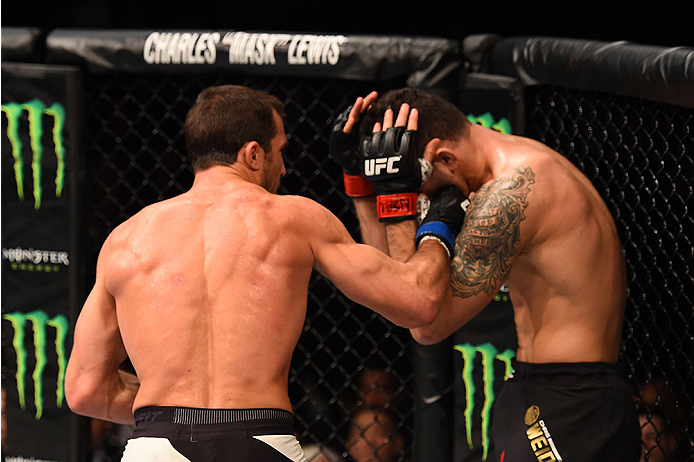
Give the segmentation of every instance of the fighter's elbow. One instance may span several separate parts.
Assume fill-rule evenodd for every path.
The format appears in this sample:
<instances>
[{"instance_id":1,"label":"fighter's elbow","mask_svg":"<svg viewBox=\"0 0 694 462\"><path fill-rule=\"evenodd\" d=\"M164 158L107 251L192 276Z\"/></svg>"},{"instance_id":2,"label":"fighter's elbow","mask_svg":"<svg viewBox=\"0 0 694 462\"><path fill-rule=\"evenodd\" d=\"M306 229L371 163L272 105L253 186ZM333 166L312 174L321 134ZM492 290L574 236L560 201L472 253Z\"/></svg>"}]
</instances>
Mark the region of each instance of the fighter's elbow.
<instances>
[{"instance_id":1,"label":"fighter's elbow","mask_svg":"<svg viewBox=\"0 0 694 462\"><path fill-rule=\"evenodd\" d=\"M69 408L74 413L82 415L90 415L90 402L93 396L87 391L85 387L81 386L77 383L70 381L69 383L66 379L65 386L65 398Z\"/></svg>"},{"instance_id":2,"label":"fighter's elbow","mask_svg":"<svg viewBox=\"0 0 694 462\"><path fill-rule=\"evenodd\" d=\"M432 324L437 317L445 302L448 291L448 279L438 276L434 278L427 274L423 276L421 274L417 280L418 292L418 302L419 324L413 327L417 328L426 327Z\"/></svg>"},{"instance_id":3,"label":"fighter's elbow","mask_svg":"<svg viewBox=\"0 0 694 462\"><path fill-rule=\"evenodd\" d=\"M99 391L90 386L89 381L82 378L78 375L70 372L69 367L66 375L64 388L66 401L70 409L77 414L88 416L93 413L94 401L94 397L99 395Z\"/></svg>"},{"instance_id":4,"label":"fighter's elbow","mask_svg":"<svg viewBox=\"0 0 694 462\"><path fill-rule=\"evenodd\" d=\"M436 297L424 296L412 307L412 322L409 328L421 328L429 326L433 323L437 316L441 303Z\"/></svg>"},{"instance_id":5,"label":"fighter's elbow","mask_svg":"<svg viewBox=\"0 0 694 462\"><path fill-rule=\"evenodd\" d=\"M411 334L414 340L418 343L422 345L432 345L437 343L441 341L442 339L435 335L434 335L432 331L426 327L420 328L410 329Z\"/></svg>"}]
</instances>

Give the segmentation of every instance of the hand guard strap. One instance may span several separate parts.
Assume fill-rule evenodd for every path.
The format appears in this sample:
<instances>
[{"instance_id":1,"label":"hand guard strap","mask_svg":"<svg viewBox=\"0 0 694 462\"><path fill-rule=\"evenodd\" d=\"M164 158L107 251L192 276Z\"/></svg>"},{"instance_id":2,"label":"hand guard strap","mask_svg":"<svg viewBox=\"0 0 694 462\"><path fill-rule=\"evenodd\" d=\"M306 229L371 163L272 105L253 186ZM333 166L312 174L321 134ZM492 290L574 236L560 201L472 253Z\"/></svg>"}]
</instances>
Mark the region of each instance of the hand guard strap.
<instances>
[{"instance_id":1,"label":"hand guard strap","mask_svg":"<svg viewBox=\"0 0 694 462\"><path fill-rule=\"evenodd\" d=\"M382 195L377 196L377 204L379 221L386 222L400 221L415 218L417 209L417 193L398 193L394 194Z\"/></svg>"},{"instance_id":2,"label":"hand guard strap","mask_svg":"<svg viewBox=\"0 0 694 462\"><path fill-rule=\"evenodd\" d=\"M343 129L349 118L349 115L353 106L350 106L335 117L332 125L329 140L329 152L334 161L342 167L344 172L350 175L361 175L360 161L358 153L358 121L353 127L351 133L344 133Z\"/></svg>"},{"instance_id":3,"label":"hand guard strap","mask_svg":"<svg viewBox=\"0 0 694 462\"><path fill-rule=\"evenodd\" d=\"M353 175L343 172L344 187L346 195L352 198L368 197L374 194L374 189L371 183L361 174Z\"/></svg>"},{"instance_id":4,"label":"hand guard strap","mask_svg":"<svg viewBox=\"0 0 694 462\"><path fill-rule=\"evenodd\" d=\"M418 230L415 237L415 241L417 248L424 240L435 239L444 246L450 259L454 255L455 239L456 237L448 225L439 221L433 221L431 222L427 222L421 225Z\"/></svg>"}]
</instances>

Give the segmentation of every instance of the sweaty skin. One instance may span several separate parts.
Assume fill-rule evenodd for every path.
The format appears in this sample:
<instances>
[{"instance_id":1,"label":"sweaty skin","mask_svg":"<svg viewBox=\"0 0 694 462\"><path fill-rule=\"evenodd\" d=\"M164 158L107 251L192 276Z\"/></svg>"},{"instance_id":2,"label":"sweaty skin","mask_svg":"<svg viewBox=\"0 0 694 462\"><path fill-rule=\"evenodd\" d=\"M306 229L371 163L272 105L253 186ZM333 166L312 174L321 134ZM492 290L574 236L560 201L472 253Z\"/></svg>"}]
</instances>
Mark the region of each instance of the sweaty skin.
<instances>
[{"instance_id":1,"label":"sweaty skin","mask_svg":"<svg viewBox=\"0 0 694 462\"><path fill-rule=\"evenodd\" d=\"M422 344L437 343L452 334L487 306L504 282L508 285L514 309L519 345L517 357L520 361L536 363L561 362L615 362L618 358L626 296L626 282L624 256L612 216L596 190L585 176L563 156L540 143L526 138L504 134L472 123L468 134L455 141L434 140L427 145L424 156L434 162L434 174L421 190L429 195L446 184L454 184L471 198L464 225L456 240L455 255L451 264L451 287L447 301L432 325L411 330L413 337ZM415 251L413 237L417 227L412 221L388 225L385 230L390 255L402 261ZM377 218L366 200L354 200L358 216L374 224ZM403 125L408 109L404 104L394 125ZM386 113L384 128L392 124L392 115ZM380 236L364 236L365 242L379 240Z\"/></svg>"},{"instance_id":2,"label":"sweaty skin","mask_svg":"<svg viewBox=\"0 0 694 462\"><path fill-rule=\"evenodd\" d=\"M267 159L253 175L240 167L217 166L197 173L191 190L179 196L147 207L113 231L103 246L98 260L96 281L76 325L74 346L66 377L66 394L71 408L78 413L116 422L133 423L133 409L152 405L209 408L269 408L292 409L287 389L290 360L304 324L309 280L314 268L332 280L347 296L406 328L430 324L445 296L449 276L448 259L442 247L434 242L405 263L394 261L375 248L354 242L340 221L324 207L303 197L275 195L284 166L280 152L287 143L283 128L278 130L269 153L257 151ZM129 356L139 381L127 380L116 369Z\"/></svg>"},{"instance_id":3,"label":"sweaty skin","mask_svg":"<svg viewBox=\"0 0 694 462\"><path fill-rule=\"evenodd\" d=\"M429 342L453 331L441 325L458 326L479 312L491 299L503 282L507 282L514 309L519 345L517 356L519 360L533 363L562 362L617 361L626 296L625 264L621 244L610 212L588 179L565 158L542 144L528 139L504 134L472 124L469 140L490 152L488 180L477 190L469 208L464 226L456 241L456 256L452 263L452 298L433 325L414 331L420 340Z\"/></svg>"}]
</instances>

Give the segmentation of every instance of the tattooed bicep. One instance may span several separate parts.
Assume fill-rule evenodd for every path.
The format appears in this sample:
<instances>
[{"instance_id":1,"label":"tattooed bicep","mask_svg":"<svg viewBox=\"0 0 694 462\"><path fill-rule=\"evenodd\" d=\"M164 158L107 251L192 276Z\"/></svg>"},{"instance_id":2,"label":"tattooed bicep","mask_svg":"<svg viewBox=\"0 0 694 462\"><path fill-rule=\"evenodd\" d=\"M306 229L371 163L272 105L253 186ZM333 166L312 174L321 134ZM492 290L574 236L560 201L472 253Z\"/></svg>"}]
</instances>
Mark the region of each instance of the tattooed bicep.
<instances>
[{"instance_id":1,"label":"tattooed bicep","mask_svg":"<svg viewBox=\"0 0 694 462\"><path fill-rule=\"evenodd\" d=\"M516 170L513 175L498 178L479 189L468 208L463 227L456 240L455 255L451 264L451 285L454 296L463 298L470 297L481 293L492 294L506 279L510 271L513 258L517 251L516 247L520 240L520 224L525 218L524 211L527 206L527 197L535 176L530 167Z\"/></svg>"}]
</instances>

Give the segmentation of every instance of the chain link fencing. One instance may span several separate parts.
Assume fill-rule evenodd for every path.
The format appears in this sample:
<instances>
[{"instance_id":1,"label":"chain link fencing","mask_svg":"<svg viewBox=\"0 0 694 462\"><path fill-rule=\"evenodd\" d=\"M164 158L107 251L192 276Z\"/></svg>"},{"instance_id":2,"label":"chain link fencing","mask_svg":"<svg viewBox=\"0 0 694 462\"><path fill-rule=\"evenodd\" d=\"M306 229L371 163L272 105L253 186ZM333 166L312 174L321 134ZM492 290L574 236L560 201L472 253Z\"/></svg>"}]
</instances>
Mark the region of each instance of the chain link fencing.
<instances>
[{"instance_id":1,"label":"chain link fencing","mask_svg":"<svg viewBox=\"0 0 694 462\"><path fill-rule=\"evenodd\" d=\"M321 79L200 75L195 77L170 75L99 74L87 79L87 198L89 271L93 271L100 247L110 231L148 204L175 196L189 189L193 180L192 170L186 161L183 125L187 113L199 92L210 85L241 84L264 90L278 97L286 106L286 131L290 142L285 154L286 173L279 194L301 195L320 202L340 218L355 239L359 239L358 222L342 186L342 169L328 157L328 138L331 120L355 100L373 90L384 91L394 86L404 86L404 80L374 84ZM407 353L411 340L408 330L393 325L380 316L346 298L325 278L315 272L310 282L306 322L292 361L289 379L289 391L295 414L297 436L304 446L314 446L347 459L350 448L364 445L350 432L352 418L357 408L378 404L387 409L379 411L375 425L366 424L367 429L383 431L390 437L398 433L397 459L405 461L411 448L407 442L412 432L412 369Z\"/></svg>"},{"instance_id":2,"label":"chain link fencing","mask_svg":"<svg viewBox=\"0 0 694 462\"><path fill-rule=\"evenodd\" d=\"M571 90L557 87L529 87L527 91L527 135L542 142L566 156L590 179L606 202L616 221L619 234L625 248L629 290L623 335L622 358L627 366L644 427L653 424L654 441L644 441L645 450L657 452L674 437L677 441L676 453L684 460L694 459L694 333L691 328L694 317L694 245L693 187L694 181L694 110L604 93Z\"/></svg>"},{"instance_id":3,"label":"chain link fencing","mask_svg":"<svg viewBox=\"0 0 694 462\"><path fill-rule=\"evenodd\" d=\"M605 93L542 85L525 87L525 135L538 140L566 156L594 183L613 215L626 252L629 291L621 353L645 427L653 425L652 438L644 442L647 461L669 443L679 460L694 460L694 302L693 254L694 110L682 107ZM186 161L183 125L187 113L200 91L214 84L240 84L268 91L286 104L289 146L285 154L286 174L279 193L300 195L316 200L333 212L359 241L358 223L342 187L341 170L327 155L330 121L353 101L373 90L381 92L410 83L408 77L385 77L377 82L352 80L355 67L348 66L328 77L280 77L269 74L248 75L220 67L199 73L166 70L162 73L141 72L141 49L128 33L123 43L114 47L112 57L100 55L107 47L86 48L100 60L114 65L105 72L85 72L85 225L86 281L94 281L98 251L111 230L147 205L180 194L191 187L194 173ZM355 455L401 461L412 460L416 401L412 344L410 333L346 298L329 281L316 273L310 280L306 322L291 363L288 391L295 410L297 436L311 459L320 451L337 460L352 460ZM422 71L429 71L428 82L441 82L451 64L431 49L442 44L374 37L355 41L355 47L344 55L346 63L359 63L373 52L376 64L369 75L375 79L417 69L412 82L422 81ZM124 427L108 427L93 460L118 461L129 432ZM73 35L69 32L54 35L55 60L65 59L63 47L71 40L78 55L90 39L86 30ZM528 59L532 75L552 74L559 62L558 78L568 78L562 60ZM672 82L665 71L656 93L678 82L680 72ZM506 53L513 72L518 64L513 53ZM657 73L669 68L650 65L644 68ZM575 65L574 48L564 48ZM132 66L137 72L112 72ZM113 37L96 32L92 38ZM552 82L570 86L570 81Z\"/></svg>"},{"instance_id":4,"label":"chain link fencing","mask_svg":"<svg viewBox=\"0 0 694 462\"><path fill-rule=\"evenodd\" d=\"M612 95L548 87L531 87L526 90L527 134L564 154L592 180L614 215L626 252L630 290L623 337L622 359L627 363L635 395L648 423L663 412L667 424L657 436L660 442L670 433L677 437L677 452L686 460L694 455L693 427L692 315L694 280L691 276L694 222L691 215L694 141L694 118L691 110ZM290 144L285 156L287 173L279 193L303 195L322 203L340 218L355 239L359 239L358 223L341 185L341 169L329 159L327 141L331 119L358 97L374 89L381 91L405 84L399 81L376 84L320 79L206 75L198 76L109 74L87 78L87 127L88 267L93 271L99 248L110 231L146 205L178 194L190 188L194 175L185 160L183 121L197 94L207 86L226 83L242 84L269 91L285 103L287 111L286 128ZM413 375L409 352L411 341L409 333L346 298L326 279L315 273L310 282L306 323L294 355L289 378L290 397L295 409L297 435L304 446L331 450L345 461L353 451L393 451L397 461L409 460L413 430ZM377 417L359 417L356 410L378 405ZM388 439L371 447L366 438L369 430Z\"/></svg>"}]
</instances>

